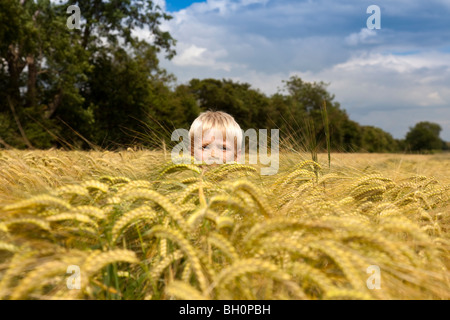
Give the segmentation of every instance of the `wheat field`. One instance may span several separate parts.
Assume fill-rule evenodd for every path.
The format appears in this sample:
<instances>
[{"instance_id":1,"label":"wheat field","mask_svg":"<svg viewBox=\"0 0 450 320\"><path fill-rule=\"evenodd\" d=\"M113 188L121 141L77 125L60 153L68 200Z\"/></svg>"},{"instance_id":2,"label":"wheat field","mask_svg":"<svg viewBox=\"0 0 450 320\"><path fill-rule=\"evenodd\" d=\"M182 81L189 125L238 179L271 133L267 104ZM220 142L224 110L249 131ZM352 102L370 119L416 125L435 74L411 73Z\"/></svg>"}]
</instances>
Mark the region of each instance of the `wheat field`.
<instances>
[{"instance_id":1,"label":"wheat field","mask_svg":"<svg viewBox=\"0 0 450 320\"><path fill-rule=\"evenodd\" d=\"M316 163L306 153L281 152L279 173L271 176L260 176L261 165L224 164L216 167L191 164L174 164L165 152L129 149L122 152L40 151L0 150L0 299L326 299L450 299L449 257L450 239L450 155L333 154L330 167L326 154L320 154ZM378 286L371 288L373 274L367 271L373 266L380 268ZM79 272L75 278L68 266L78 266ZM79 283L79 288L70 288L69 282Z\"/></svg>"}]
</instances>

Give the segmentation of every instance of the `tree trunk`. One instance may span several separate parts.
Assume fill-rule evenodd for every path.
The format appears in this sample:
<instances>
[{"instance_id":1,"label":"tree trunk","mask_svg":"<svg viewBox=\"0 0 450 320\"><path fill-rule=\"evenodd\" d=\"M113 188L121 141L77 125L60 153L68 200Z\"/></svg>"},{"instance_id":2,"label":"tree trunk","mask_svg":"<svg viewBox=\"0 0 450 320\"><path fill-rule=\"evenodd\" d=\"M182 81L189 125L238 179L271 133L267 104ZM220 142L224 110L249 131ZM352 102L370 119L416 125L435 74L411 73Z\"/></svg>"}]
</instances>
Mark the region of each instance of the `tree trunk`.
<instances>
[{"instance_id":1,"label":"tree trunk","mask_svg":"<svg viewBox=\"0 0 450 320\"><path fill-rule=\"evenodd\" d=\"M86 51L87 47L89 40L91 30L90 25L90 23L87 23L86 25L83 33L82 46Z\"/></svg>"},{"instance_id":2,"label":"tree trunk","mask_svg":"<svg viewBox=\"0 0 450 320\"><path fill-rule=\"evenodd\" d=\"M9 80L8 91L7 93L10 97L16 106L20 101L20 75L26 65L25 61L20 58L19 49L12 44L8 46L8 51L6 57L7 62L8 66Z\"/></svg>"},{"instance_id":3,"label":"tree trunk","mask_svg":"<svg viewBox=\"0 0 450 320\"><path fill-rule=\"evenodd\" d=\"M49 102L49 107L47 111L45 111L44 115L46 119L47 119L51 118L54 113L61 103L62 102L63 92L61 88L59 91L54 97L53 101L50 104Z\"/></svg>"},{"instance_id":4,"label":"tree trunk","mask_svg":"<svg viewBox=\"0 0 450 320\"><path fill-rule=\"evenodd\" d=\"M8 103L12 113L21 135L25 143L29 148L33 148L24 131L21 125L20 120L16 112L15 106L21 105L20 88L20 75L27 63L21 59L20 56L19 48L11 44L8 48L7 58L9 77L9 82L8 89L6 94Z\"/></svg>"},{"instance_id":5,"label":"tree trunk","mask_svg":"<svg viewBox=\"0 0 450 320\"><path fill-rule=\"evenodd\" d=\"M7 96L7 98L10 108L12 112L17 125L24 141L27 146L31 149L33 149L34 148L28 139L21 125L19 118L16 113L14 104L12 100L11 100L9 96Z\"/></svg>"},{"instance_id":6,"label":"tree trunk","mask_svg":"<svg viewBox=\"0 0 450 320\"><path fill-rule=\"evenodd\" d=\"M27 59L28 71L27 92L27 99L26 104L28 107L32 107L34 109L36 106L36 91L37 73L37 69L34 56L28 54Z\"/></svg>"},{"instance_id":7,"label":"tree trunk","mask_svg":"<svg viewBox=\"0 0 450 320\"><path fill-rule=\"evenodd\" d=\"M0 137L0 145L4 145L5 149L13 149L13 147L7 143Z\"/></svg>"}]
</instances>

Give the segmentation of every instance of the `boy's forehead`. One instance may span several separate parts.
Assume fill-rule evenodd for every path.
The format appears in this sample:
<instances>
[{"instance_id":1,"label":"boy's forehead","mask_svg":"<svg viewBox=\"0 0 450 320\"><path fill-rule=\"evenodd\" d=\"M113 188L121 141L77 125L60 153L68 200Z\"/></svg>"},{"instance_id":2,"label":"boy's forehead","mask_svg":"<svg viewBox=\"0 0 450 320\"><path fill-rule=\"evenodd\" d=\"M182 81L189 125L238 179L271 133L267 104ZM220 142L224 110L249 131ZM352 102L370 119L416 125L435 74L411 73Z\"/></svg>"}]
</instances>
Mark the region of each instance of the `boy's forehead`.
<instances>
[{"instance_id":1,"label":"boy's forehead","mask_svg":"<svg viewBox=\"0 0 450 320\"><path fill-rule=\"evenodd\" d=\"M223 142L232 143L234 140L234 136L229 133L227 134L226 132L222 132L222 130L214 128L212 128L203 131L202 135L198 134L198 137L196 134L195 137L197 139L202 139L203 144L204 143L208 143L214 141L216 142L222 140Z\"/></svg>"},{"instance_id":2,"label":"boy's forehead","mask_svg":"<svg viewBox=\"0 0 450 320\"><path fill-rule=\"evenodd\" d=\"M213 136L214 137L216 141L218 138L222 138L225 139L225 134L220 130L213 128L203 131L203 139L206 140L212 140Z\"/></svg>"}]
</instances>

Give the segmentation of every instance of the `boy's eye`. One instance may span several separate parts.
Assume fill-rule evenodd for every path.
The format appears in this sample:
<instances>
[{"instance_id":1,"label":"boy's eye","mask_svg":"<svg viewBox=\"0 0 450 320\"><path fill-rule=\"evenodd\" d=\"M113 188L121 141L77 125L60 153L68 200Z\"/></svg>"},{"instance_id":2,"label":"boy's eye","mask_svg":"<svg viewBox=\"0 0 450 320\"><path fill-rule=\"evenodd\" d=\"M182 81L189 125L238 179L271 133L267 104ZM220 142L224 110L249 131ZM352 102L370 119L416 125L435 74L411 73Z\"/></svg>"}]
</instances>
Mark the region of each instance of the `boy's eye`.
<instances>
[{"instance_id":1,"label":"boy's eye","mask_svg":"<svg viewBox=\"0 0 450 320\"><path fill-rule=\"evenodd\" d=\"M210 147L210 145L204 145L206 146L202 146L202 148L203 150L211 148ZM222 149L223 151L227 151L228 150L226 146L223 146Z\"/></svg>"}]
</instances>

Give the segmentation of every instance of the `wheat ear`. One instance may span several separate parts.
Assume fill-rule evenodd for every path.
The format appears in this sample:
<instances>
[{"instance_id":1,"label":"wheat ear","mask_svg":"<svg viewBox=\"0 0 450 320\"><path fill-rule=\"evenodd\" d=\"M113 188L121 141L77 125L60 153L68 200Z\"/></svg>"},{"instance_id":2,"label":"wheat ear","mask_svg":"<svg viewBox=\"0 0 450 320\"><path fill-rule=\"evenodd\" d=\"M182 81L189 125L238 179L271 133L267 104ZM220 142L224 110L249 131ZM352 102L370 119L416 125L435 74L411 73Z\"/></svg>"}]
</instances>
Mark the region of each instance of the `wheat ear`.
<instances>
[{"instance_id":1,"label":"wheat ear","mask_svg":"<svg viewBox=\"0 0 450 320\"><path fill-rule=\"evenodd\" d=\"M112 231L112 241L115 242L119 237L121 233L128 225L142 219L147 220L153 221L158 217L157 213L153 210L151 206L147 205L143 205L126 213L119 218L114 224Z\"/></svg>"},{"instance_id":2,"label":"wheat ear","mask_svg":"<svg viewBox=\"0 0 450 320\"><path fill-rule=\"evenodd\" d=\"M143 199L150 200L156 203L172 217L172 219L176 221L182 230L188 230L187 224L181 215L178 209L172 204L168 198L155 191L146 189L135 189L124 194L124 198L128 200L133 200L141 198Z\"/></svg>"},{"instance_id":3,"label":"wheat ear","mask_svg":"<svg viewBox=\"0 0 450 320\"><path fill-rule=\"evenodd\" d=\"M202 291L206 293L207 285L207 280L203 273L200 262L199 258L193 246L185 238L181 233L181 232L172 228L168 228L163 226L155 226L147 233L144 235L151 235L170 239L170 240L179 245L180 249L184 252L189 259Z\"/></svg>"},{"instance_id":4,"label":"wheat ear","mask_svg":"<svg viewBox=\"0 0 450 320\"><path fill-rule=\"evenodd\" d=\"M180 281L177 280L173 281L166 287L165 292L167 295L177 297L175 298L186 300L209 300L209 298L187 283Z\"/></svg>"}]
</instances>

